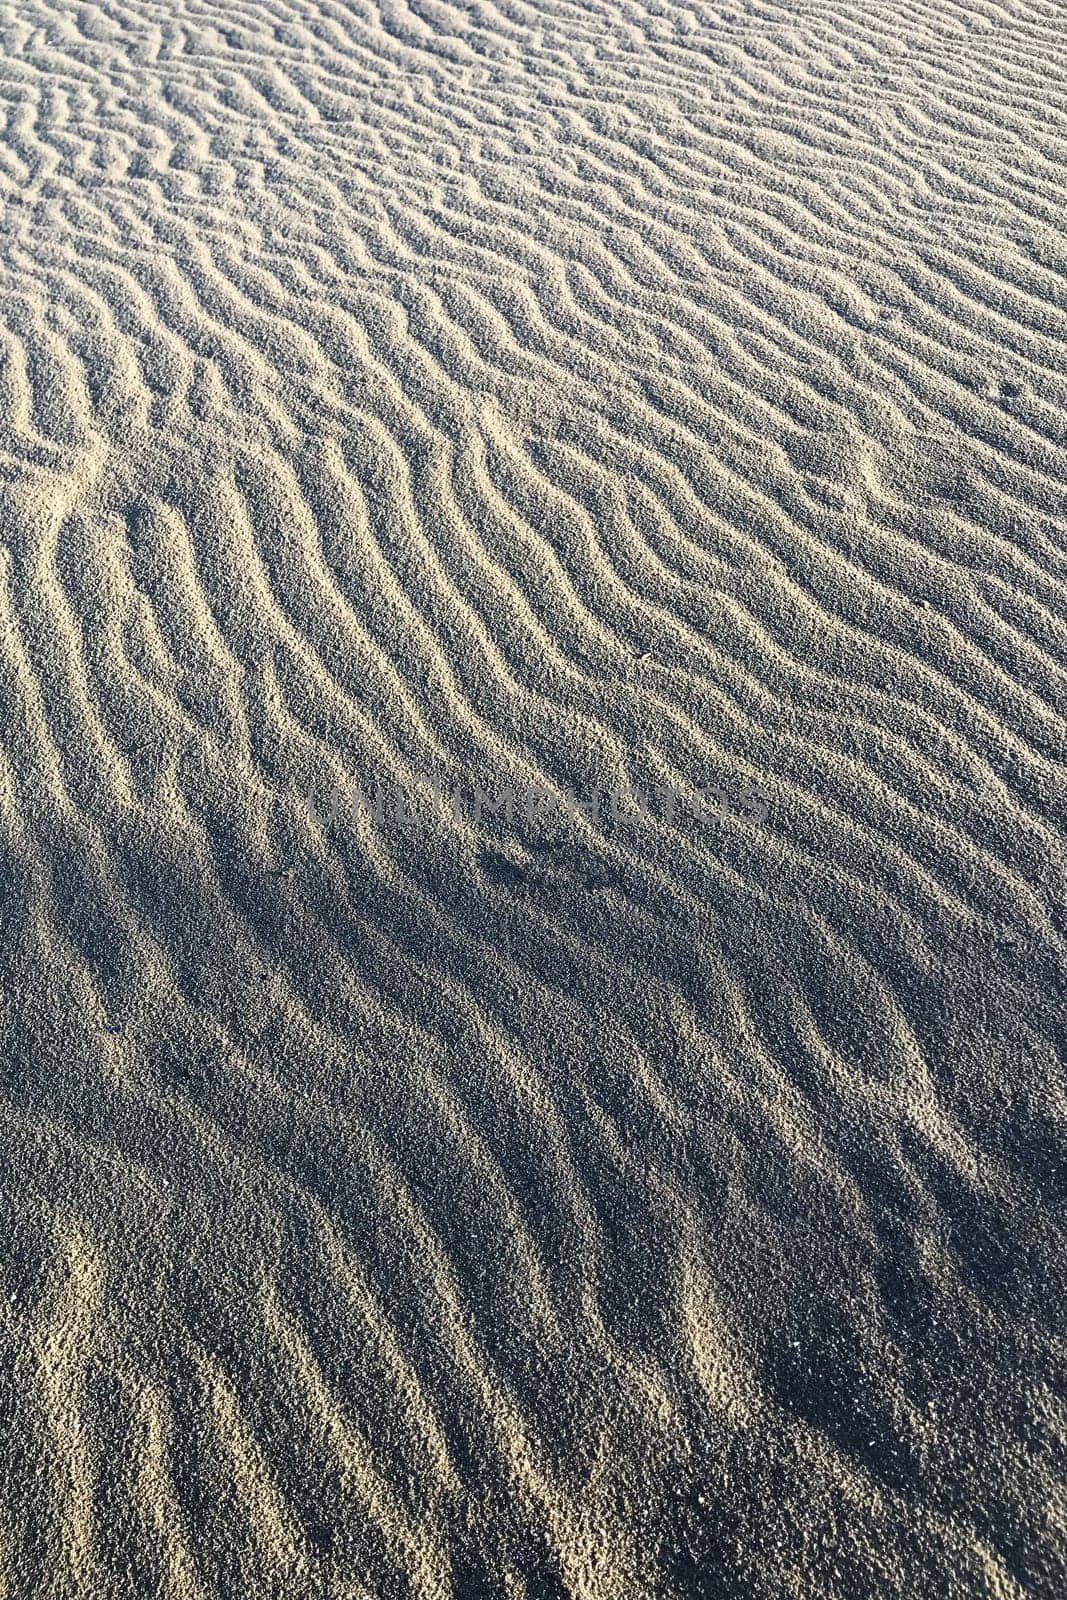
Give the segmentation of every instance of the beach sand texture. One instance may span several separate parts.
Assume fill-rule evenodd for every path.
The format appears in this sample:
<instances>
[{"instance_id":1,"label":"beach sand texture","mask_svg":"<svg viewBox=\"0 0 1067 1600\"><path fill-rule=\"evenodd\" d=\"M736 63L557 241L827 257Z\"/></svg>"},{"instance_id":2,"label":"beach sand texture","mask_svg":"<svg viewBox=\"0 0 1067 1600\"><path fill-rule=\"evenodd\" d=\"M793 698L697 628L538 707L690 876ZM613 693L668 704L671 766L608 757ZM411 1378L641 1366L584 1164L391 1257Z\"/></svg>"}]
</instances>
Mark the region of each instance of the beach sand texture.
<instances>
[{"instance_id":1,"label":"beach sand texture","mask_svg":"<svg viewBox=\"0 0 1067 1600\"><path fill-rule=\"evenodd\" d=\"M882 1600L1016 1600L1067 1593L1065 722L1067 708L1067 10L1052 0L476 0L0 0L0 1600ZM722 790L723 806L485 811L440 796L523 793L536 783L558 796ZM358 799L380 782L421 801L377 816Z\"/></svg>"}]
</instances>

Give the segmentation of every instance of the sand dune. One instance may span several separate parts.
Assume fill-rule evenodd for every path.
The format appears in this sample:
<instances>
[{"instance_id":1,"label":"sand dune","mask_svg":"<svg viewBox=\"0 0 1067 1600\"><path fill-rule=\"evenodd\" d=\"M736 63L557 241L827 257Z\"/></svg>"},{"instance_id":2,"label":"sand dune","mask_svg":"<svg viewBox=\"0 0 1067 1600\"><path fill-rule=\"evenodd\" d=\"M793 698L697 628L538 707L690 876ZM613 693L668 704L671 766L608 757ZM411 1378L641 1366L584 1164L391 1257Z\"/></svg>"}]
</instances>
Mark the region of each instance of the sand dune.
<instances>
[{"instance_id":1,"label":"sand dune","mask_svg":"<svg viewBox=\"0 0 1067 1600\"><path fill-rule=\"evenodd\" d=\"M1065 871L1067 663L1067 16L1054 0L688 0L99 0L0 0L0 1086L1 1596L477 1600L1051 1596L1067 1592ZM472 801L537 790L553 798L513 815ZM624 792L656 802L597 815L591 797ZM379 814L365 800L380 785L420 801Z\"/></svg>"}]
</instances>

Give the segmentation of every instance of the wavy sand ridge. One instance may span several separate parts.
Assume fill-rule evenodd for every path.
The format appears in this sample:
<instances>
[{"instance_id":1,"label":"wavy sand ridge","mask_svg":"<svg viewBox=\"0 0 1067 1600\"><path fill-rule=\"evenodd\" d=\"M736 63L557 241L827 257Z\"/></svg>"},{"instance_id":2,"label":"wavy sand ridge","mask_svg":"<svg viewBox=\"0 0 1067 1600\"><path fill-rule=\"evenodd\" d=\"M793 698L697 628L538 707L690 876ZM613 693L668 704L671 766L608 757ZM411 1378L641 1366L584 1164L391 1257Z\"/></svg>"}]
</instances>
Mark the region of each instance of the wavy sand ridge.
<instances>
[{"instance_id":1,"label":"wavy sand ridge","mask_svg":"<svg viewBox=\"0 0 1067 1600\"><path fill-rule=\"evenodd\" d=\"M1064 731L1067 700L1067 260L1063 240L1067 65L1062 9L1053 3L697 4L258 0L235 4L0 1L0 288L0 904L3 1463L0 1593L10 1597L432 1597L1051 1596L1065 1586ZM484 816L438 804L414 820L368 813L351 796L379 779L406 789L755 789L768 813Z\"/></svg>"}]
</instances>

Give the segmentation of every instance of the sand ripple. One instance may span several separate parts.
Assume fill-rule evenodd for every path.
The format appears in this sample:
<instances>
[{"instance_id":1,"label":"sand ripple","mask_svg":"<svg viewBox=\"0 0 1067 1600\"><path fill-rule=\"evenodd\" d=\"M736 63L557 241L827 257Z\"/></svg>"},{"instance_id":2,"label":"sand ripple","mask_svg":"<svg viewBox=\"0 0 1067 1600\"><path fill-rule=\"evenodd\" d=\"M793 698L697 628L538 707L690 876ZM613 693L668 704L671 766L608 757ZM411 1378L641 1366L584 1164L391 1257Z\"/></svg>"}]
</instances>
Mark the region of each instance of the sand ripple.
<instances>
[{"instance_id":1,"label":"sand ripple","mask_svg":"<svg viewBox=\"0 0 1067 1600\"><path fill-rule=\"evenodd\" d=\"M415 0L0 0L0 917L2 1596L347 1599L1055 1596L1067 1589L1065 1462L1067 467L1067 120L1063 9L1043 0L712 4ZM762 806L598 817L544 807L533 821L448 807L377 818L355 796L379 782L422 792L750 791Z\"/></svg>"}]
</instances>

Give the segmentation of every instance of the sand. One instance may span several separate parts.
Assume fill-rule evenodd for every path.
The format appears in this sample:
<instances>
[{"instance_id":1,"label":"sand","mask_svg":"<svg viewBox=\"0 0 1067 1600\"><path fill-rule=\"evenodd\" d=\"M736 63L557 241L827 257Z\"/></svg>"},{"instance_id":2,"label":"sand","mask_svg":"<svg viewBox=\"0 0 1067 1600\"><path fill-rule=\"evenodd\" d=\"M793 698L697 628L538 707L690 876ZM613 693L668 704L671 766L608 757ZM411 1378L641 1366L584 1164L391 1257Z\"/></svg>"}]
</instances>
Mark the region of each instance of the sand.
<instances>
[{"instance_id":1,"label":"sand","mask_svg":"<svg viewBox=\"0 0 1067 1600\"><path fill-rule=\"evenodd\" d=\"M1067 697L1067 12L1053 0L477 0L0 0L0 1418L0 1600L562 1600L1059 1596L1067 1591L1065 772Z\"/></svg>"}]
</instances>

